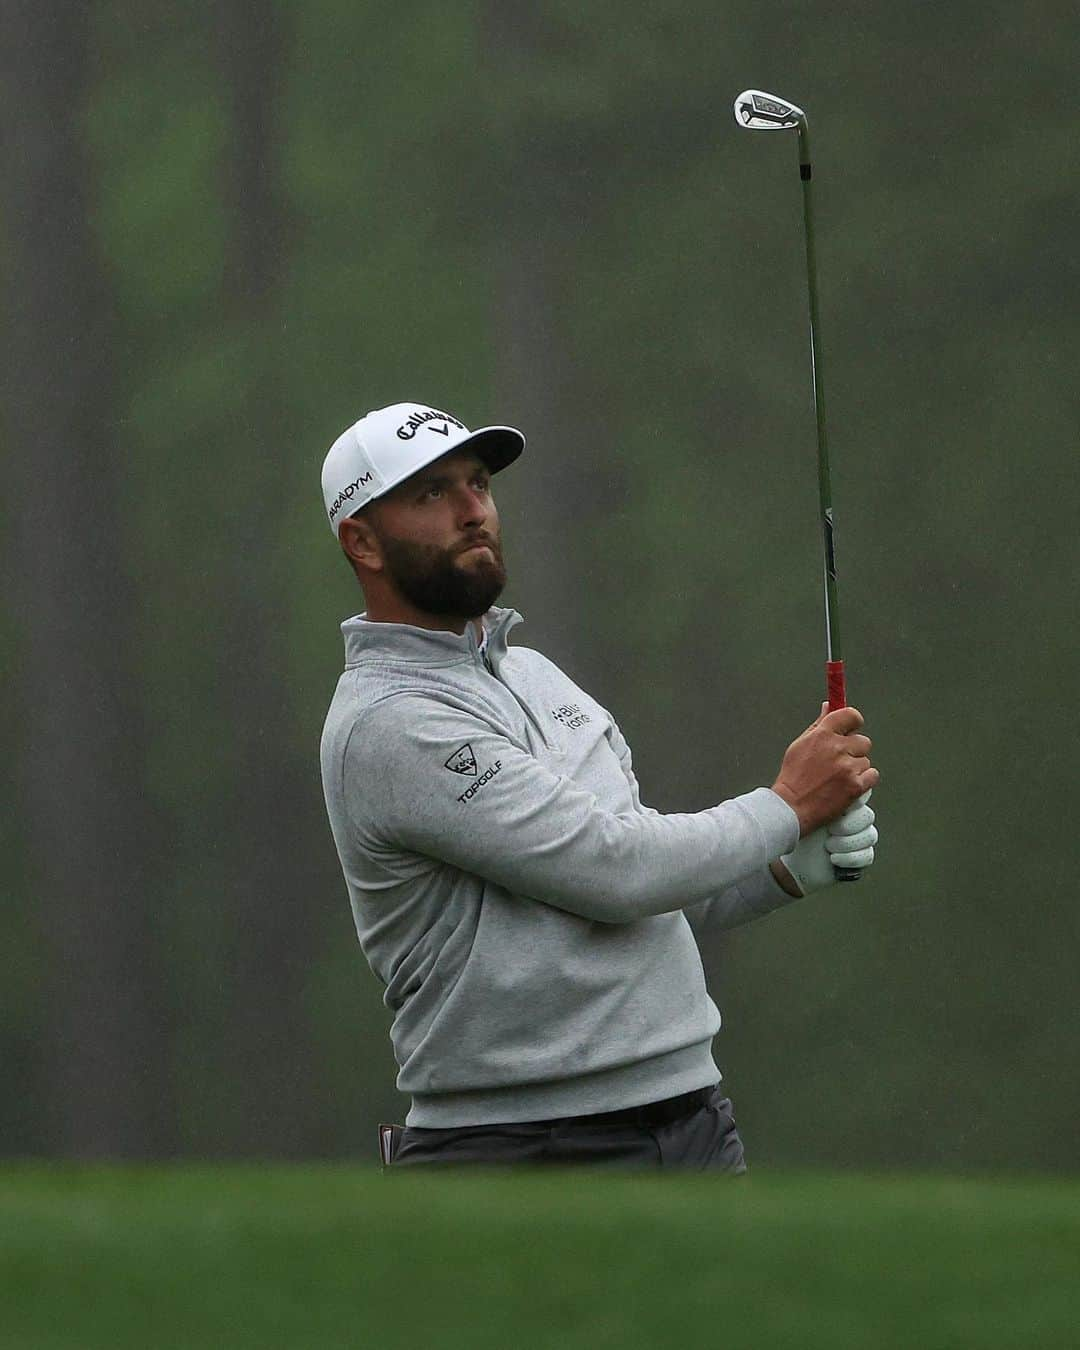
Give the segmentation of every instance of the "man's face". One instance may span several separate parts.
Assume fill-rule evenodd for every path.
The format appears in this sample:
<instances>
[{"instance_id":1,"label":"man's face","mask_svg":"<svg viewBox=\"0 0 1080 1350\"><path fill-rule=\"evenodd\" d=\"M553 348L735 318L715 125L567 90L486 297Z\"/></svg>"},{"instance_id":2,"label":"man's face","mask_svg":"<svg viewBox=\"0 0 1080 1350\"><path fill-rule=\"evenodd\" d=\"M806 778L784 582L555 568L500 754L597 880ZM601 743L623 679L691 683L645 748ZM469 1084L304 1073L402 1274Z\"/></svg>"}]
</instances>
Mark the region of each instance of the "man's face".
<instances>
[{"instance_id":1,"label":"man's face","mask_svg":"<svg viewBox=\"0 0 1080 1350\"><path fill-rule=\"evenodd\" d=\"M424 468L372 504L369 520L381 547L386 576L405 599L425 613L469 619L482 615L495 602L506 584L498 515L490 490L490 472L473 452L466 450L445 456Z\"/></svg>"}]
</instances>

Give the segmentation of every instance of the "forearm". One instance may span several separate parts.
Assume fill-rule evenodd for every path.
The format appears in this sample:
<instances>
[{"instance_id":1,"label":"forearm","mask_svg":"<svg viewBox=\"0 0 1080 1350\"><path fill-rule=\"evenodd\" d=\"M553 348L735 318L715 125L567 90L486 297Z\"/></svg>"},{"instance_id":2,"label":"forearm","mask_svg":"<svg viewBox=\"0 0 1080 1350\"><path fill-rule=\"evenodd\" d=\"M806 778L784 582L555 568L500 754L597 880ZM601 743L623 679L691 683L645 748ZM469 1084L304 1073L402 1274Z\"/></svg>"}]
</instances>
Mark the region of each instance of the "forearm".
<instances>
[{"instance_id":1,"label":"forearm","mask_svg":"<svg viewBox=\"0 0 1080 1350\"><path fill-rule=\"evenodd\" d=\"M750 878L746 882L733 885L704 901L683 907L693 926L717 929L728 929L750 921L778 907L783 903L763 873L760 878ZM638 784L633 771L630 750L616 724L612 722L611 730L612 742L630 789L635 810L646 815L658 815L654 809L641 804ZM802 898L802 893L781 861L777 859L768 866L774 883L790 898Z\"/></svg>"},{"instance_id":2,"label":"forearm","mask_svg":"<svg viewBox=\"0 0 1080 1350\"><path fill-rule=\"evenodd\" d=\"M684 906L684 913L697 935L727 931L754 921L790 904L793 899L802 898L801 892L794 895L783 886L771 866L763 866L754 873L703 902Z\"/></svg>"}]
</instances>

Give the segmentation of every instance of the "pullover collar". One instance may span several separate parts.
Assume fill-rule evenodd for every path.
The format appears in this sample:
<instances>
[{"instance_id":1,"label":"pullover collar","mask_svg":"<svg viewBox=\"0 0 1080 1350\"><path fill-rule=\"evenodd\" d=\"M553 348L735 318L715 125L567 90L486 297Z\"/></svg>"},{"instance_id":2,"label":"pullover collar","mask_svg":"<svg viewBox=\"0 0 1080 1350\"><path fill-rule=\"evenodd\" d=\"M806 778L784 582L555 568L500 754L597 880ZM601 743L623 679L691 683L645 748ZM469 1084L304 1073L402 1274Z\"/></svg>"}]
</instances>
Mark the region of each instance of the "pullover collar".
<instances>
[{"instance_id":1,"label":"pullover collar","mask_svg":"<svg viewBox=\"0 0 1080 1350\"><path fill-rule=\"evenodd\" d=\"M401 623L368 621L365 613L350 618L341 624L345 645L345 668L353 667L364 661L390 660L431 667L454 665L467 662L481 665L483 658L473 622L466 623L464 634L459 635L449 631L428 629ZM507 651L507 635L523 618L515 609L492 606L482 618L487 637L486 658L496 674Z\"/></svg>"}]
</instances>

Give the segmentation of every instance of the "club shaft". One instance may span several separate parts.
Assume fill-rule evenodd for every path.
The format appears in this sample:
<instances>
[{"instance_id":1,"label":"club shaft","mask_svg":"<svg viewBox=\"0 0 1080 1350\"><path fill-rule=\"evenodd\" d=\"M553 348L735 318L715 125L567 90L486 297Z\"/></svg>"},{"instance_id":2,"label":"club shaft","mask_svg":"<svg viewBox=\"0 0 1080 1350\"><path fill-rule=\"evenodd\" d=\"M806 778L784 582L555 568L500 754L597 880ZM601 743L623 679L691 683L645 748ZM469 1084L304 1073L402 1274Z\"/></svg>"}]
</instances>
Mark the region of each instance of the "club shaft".
<instances>
[{"instance_id":1,"label":"club shaft","mask_svg":"<svg viewBox=\"0 0 1080 1350\"><path fill-rule=\"evenodd\" d=\"M826 643L826 659L831 663L842 662L837 596L832 497L829 461L818 304L812 175L808 126L803 121L800 125L798 134L804 220L809 316L809 329L814 406L817 436L819 496L824 556L824 588Z\"/></svg>"},{"instance_id":2,"label":"club shaft","mask_svg":"<svg viewBox=\"0 0 1080 1350\"><path fill-rule=\"evenodd\" d=\"M846 689L839 633L833 515L822 363L819 332L817 281L811 156L808 126L804 117L798 128L800 170L803 204L809 314L809 329L814 406L817 435L819 494L824 556L824 585L827 689L830 710L846 706ZM835 872L838 881L857 881L860 876L859 870L836 867Z\"/></svg>"}]
</instances>

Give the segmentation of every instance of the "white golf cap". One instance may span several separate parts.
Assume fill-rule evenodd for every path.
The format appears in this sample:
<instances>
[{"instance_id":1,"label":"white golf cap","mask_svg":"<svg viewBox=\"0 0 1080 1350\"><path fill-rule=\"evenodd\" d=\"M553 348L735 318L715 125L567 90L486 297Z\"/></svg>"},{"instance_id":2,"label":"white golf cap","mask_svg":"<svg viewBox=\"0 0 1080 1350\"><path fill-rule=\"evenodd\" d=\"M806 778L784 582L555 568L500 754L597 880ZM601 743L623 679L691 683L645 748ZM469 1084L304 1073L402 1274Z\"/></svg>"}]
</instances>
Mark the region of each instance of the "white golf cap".
<instances>
[{"instance_id":1,"label":"white golf cap","mask_svg":"<svg viewBox=\"0 0 1080 1350\"><path fill-rule=\"evenodd\" d=\"M340 435L328 451L322 467L322 488L325 508L332 533L337 537L341 521L439 457L468 446L481 458L493 474L519 457L527 441L521 432L509 426L488 426L472 432L455 416L421 403L406 402L371 411Z\"/></svg>"}]
</instances>

